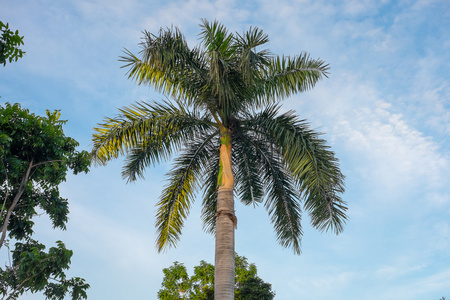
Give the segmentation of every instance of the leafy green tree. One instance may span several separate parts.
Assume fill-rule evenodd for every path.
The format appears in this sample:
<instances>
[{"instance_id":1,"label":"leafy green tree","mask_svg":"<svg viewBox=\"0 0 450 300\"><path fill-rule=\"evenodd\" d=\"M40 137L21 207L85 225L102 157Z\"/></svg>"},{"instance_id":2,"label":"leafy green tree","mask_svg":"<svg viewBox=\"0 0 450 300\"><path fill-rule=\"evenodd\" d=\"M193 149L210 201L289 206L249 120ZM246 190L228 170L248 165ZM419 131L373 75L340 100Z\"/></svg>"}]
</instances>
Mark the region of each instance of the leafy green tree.
<instances>
[{"instance_id":1,"label":"leafy green tree","mask_svg":"<svg viewBox=\"0 0 450 300\"><path fill-rule=\"evenodd\" d=\"M199 265L194 267L194 274L191 278L192 289L192 293L196 300L209 299L214 299L214 266L202 260Z\"/></svg>"},{"instance_id":2,"label":"leafy green tree","mask_svg":"<svg viewBox=\"0 0 450 300\"><path fill-rule=\"evenodd\" d=\"M247 259L243 257L236 255L235 264L236 271L235 282L235 300L272 300L276 294L271 290L271 284L264 282L261 278L257 276L257 267L253 264L248 264Z\"/></svg>"},{"instance_id":3,"label":"leafy green tree","mask_svg":"<svg viewBox=\"0 0 450 300\"><path fill-rule=\"evenodd\" d=\"M189 278L185 265L176 262L171 267L163 269L164 276L161 288L158 293L158 299L165 300L183 299L200 300L214 300L214 265L201 261L199 266L194 266L194 275ZM236 273L234 282L235 296L235 300L272 300L276 294L271 290L271 285L263 281L257 274L257 267L253 264L249 264L246 258L236 255L235 262Z\"/></svg>"},{"instance_id":4,"label":"leafy green tree","mask_svg":"<svg viewBox=\"0 0 450 300\"><path fill-rule=\"evenodd\" d=\"M48 252L45 252L45 246L33 240L29 239L26 243L16 243L16 248L12 251L13 261L11 266L7 266L4 270L0 267L0 296L4 299L16 299L26 292L43 292L47 299L56 300L63 300L66 294L70 293L71 299L75 300L82 299L87 299L86 290L90 287L84 279L76 277L68 279L63 271L69 268L73 252L65 248L65 245L60 241L57 242L57 247L50 248Z\"/></svg>"},{"instance_id":5,"label":"leafy green tree","mask_svg":"<svg viewBox=\"0 0 450 300\"><path fill-rule=\"evenodd\" d=\"M33 228L33 217L43 213L47 214L52 222L54 228L66 229L69 214L68 201L60 196L58 187L61 182L65 181L68 170L72 170L74 174L81 172L88 172L89 163L89 154L85 151L76 151L78 144L73 138L65 137L62 126L67 122L59 120L60 114L57 110L53 112L48 111L45 117L37 116L24 109L18 104L13 105L6 103L4 107L0 105L0 235L0 249L4 246L7 235L12 239L19 241L13 251L13 260L12 265L1 271L3 296L9 295L7 299L15 299L16 295L28 290L32 292L41 291L45 288L47 299L61 299L54 295L64 292L61 288L50 283L47 279L56 278L61 283L65 278L60 270L68 268L72 252L66 249L60 241L57 248L50 248L48 253L43 252L45 246L32 240ZM75 290L76 299L82 299L84 294L78 291L77 286L81 284L85 290L87 286L82 279L73 279L73 281L64 281L63 287L67 287L68 282L74 282L72 286ZM27 277L38 273L38 277Z\"/></svg>"},{"instance_id":6,"label":"leafy green tree","mask_svg":"<svg viewBox=\"0 0 450 300\"><path fill-rule=\"evenodd\" d=\"M14 32L9 29L9 23L4 24L4 23L0 21L0 31L1 35L0 40L0 64L3 64L5 67L8 60L10 63L17 60L22 57L25 52L20 49L19 46L24 44L23 41L24 36L20 36L18 30Z\"/></svg>"},{"instance_id":7,"label":"leafy green tree","mask_svg":"<svg viewBox=\"0 0 450 300\"><path fill-rule=\"evenodd\" d=\"M89 154L85 151L80 152L75 149L79 144L73 138L65 136L62 127L67 121L58 120L61 114L57 111L51 112L47 110L46 117L37 116L22 108L17 104L12 105L6 102L5 107L0 106L0 195L1 199L0 218L0 249L9 231L9 238L20 240L30 237L33 232L32 228L34 224L32 218L38 214L37 208L42 209L50 218L54 226L65 230L69 212L67 199L60 197L58 185L65 180L69 168L76 174L80 172L88 172L89 160Z\"/></svg>"},{"instance_id":8,"label":"leafy green tree","mask_svg":"<svg viewBox=\"0 0 450 300\"><path fill-rule=\"evenodd\" d=\"M292 111L280 113L279 101L291 95L311 88L328 72L328 65L320 60L312 59L305 53L292 57L272 55L267 49L262 48L269 40L267 35L255 27L243 33L229 33L225 27L217 22L202 21L200 37L200 45L191 49L178 28L161 29L158 35L145 32L140 58L128 51L122 59L129 70L129 77L138 83L151 85L174 100L161 103L139 103L120 109L119 115L107 119L94 130L93 160L102 165L121 155L127 155L122 175L131 182L142 176L146 167L167 159L175 152L182 150L168 175L168 181L156 206L157 247L159 251L176 244L196 193L199 189L204 191L202 217L206 231L216 234L215 299L234 300L234 232L237 221L234 208L234 193L246 205L264 203L275 229L278 240L283 247L291 247L299 255L302 232L301 219L301 205L308 212L313 226L321 231L328 230L340 233L346 220L346 204L340 197L344 190L344 177L340 171L337 160L318 132L311 130L306 122L298 118Z\"/></svg>"},{"instance_id":9,"label":"leafy green tree","mask_svg":"<svg viewBox=\"0 0 450 300\"><path fill-rule=\"evenodd\" d=\"M190 299L190 290L191 286L188 274L186 269L184 265L174 261L174 265L168 268L163 269L164 277L162 284L162 289L158 293L158 299Z\"/></svg>"}]
</instances>

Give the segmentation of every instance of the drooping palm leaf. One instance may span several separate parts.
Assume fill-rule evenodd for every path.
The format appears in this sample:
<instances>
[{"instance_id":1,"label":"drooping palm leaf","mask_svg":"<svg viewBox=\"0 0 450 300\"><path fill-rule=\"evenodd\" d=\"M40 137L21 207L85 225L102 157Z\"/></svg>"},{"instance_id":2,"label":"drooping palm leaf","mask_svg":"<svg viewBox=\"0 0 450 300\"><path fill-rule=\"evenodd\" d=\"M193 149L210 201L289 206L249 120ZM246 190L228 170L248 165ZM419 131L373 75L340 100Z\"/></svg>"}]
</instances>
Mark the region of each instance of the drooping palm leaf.
<instances>
[{"instance_id":1,"label":"drooping palm leaf","mask_svg":"<svg viewBox=\"0 0 450 300\"><path fill-rule=\"evenodd\" d=\"M256 159L253 163L261 166L261 171L260 175L265 191L266 197L265 206L271 218L278 240L283 247L292 247L295 253L300 254L300 249L302 232L301 221L301 211L299 198L289 172L284 168L281 154L276 147L270 141L270 135L268 141L260 137L254 137L247 135L247 141L252 144L255 153Z\"/></svg>"},{"instance_id":2,"label":"drooping palm leaf","mask_svg":"<svg viewBox=\"0 0 450 300\"><path fill-rule=\"evenodd\" d=\"M338 162L333 153L315 131L311 130L306 122L297 118L291 111L277 116L278 106L272 106L246 121L246 125L254 130L255 134L262 136L267 135L273 139L273 144L280 149L286 167L291 173L305 201L305 209L310 213L312 225L321 230L333 230L337 233L341 231L346 219L345 214L346 206L339 196L344 190L344 177L339 170Z\"/></svg>"},{"instance_id":3,"label":"drooping palm leaf","mask_svg":"<svg viewBox=\"0 0 450 300\"><path fill-rule=\"evenodd\" d=\"M169 177L168 182L161 195L160 200L156 205L157 209L156 220L157 234L157 248L159 252L169 246L174 246L179 239L185 218L187 217L191 204L194 200L193 197L199 185L213 153L210 151L213 140L217 132L208 136L204 135L197 138L191 143L175 161L171 171L166 175Z\"/></svg>"},{"instance_id":4,"label":"drooping palm leaf","mask_svg":"<svg viewBox=\"0 0 450 300\"><path fill-rule=\"evenodd\" d=\"M308 209L311 220L311 225L321 231L333 231L337 234L341 233L347 220L346 212L347 208L346 202L341 199L338 192L331 188L329 189L325 189L316 193L310 193L306 201L305 208Z\"/></svg>"},{"instance_id":5,"label":"drooping palm leaf","mask_svg":"<svg viewBox=\"0 0 450 300\"><path fill-rule=\"evenodd\" d=\"M220 166L219 161L219 147L221 141L217 140L213 147L209 150L212 152L211 158L209 161L205 170L205 174L202 188L204 192L202 204L202 214L201 216L204 230L209 233L214 234L215 230L215 226L216 220L215 215L217 211L217 206L218 178Z\"/></svg>"},{"instance_id":6,"label":"drooping palm leaf","mask_svg":"<svg viewBox=\"0 0 450 300\"><path fill-rule=\"evenodd\" d=\"M233 169L235 177L235 191L241 202L247 205L251 204L255 205L261 202L264 195L264 190L261 178L261 164L257 163L258 155L256 154L256 150L254 146L248 139L242 131L236 128L233 133Z\"/></svg>"}]
</instances>

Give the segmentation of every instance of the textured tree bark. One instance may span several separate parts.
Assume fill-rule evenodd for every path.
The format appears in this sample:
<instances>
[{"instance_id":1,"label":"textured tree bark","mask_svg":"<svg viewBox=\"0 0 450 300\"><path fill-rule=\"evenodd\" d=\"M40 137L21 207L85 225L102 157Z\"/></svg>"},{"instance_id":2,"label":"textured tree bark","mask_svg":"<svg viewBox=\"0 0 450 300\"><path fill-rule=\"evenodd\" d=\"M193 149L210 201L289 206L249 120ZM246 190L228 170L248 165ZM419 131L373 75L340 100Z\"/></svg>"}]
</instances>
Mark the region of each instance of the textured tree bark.
<instances>
[{"instance_id":1,"label":"textured tree bark","mask_svg":"<svg viewBox=\"0 0 450 300\"><path fill-rule=\"evenodd\" d=\"M236 218L234 214L234 202L233 191L234 179L231 167L231 139L229 131L221 133L220 164L220 169L218 181L218 197L217 202L216 225L215 258L215 276L214 299L219 300L234 300L235 254L235 242L234 231L236 224Z\"/></svg>"}]
</instances>

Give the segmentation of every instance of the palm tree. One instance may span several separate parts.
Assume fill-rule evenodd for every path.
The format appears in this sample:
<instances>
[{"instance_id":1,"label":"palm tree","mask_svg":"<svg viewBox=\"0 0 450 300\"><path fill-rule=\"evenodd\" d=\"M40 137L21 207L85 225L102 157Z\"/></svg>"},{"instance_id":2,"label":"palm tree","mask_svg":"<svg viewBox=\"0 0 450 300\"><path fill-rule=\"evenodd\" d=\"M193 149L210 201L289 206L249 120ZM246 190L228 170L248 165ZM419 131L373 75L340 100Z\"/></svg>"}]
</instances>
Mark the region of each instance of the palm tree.
<instances>
[{"instance_id":1,"label":"palm tree","mask_svg":"<svg viewBox=\"0 0 450 300\"><path fill-rule=\"evenodd\" d=\"M293 94L311 89L319 79L327 75L328 65L320 60L311 59L306 52L294 57L272 55L268 50L260 48L270 40L259 28L252 28L241 35L229 33L225 27L216 21L212 23L202 20L199 46L191 49L178 28L161 29L158 36L145 31L139 58L127 50L121 59L129 69L128 76L139 84L149 84L172 99L157 103L141 102L121 109L116 117L107 119L96 128L93 138L93 160L101 165L121 155L127 155L122 174L129 182L143 176L144 168L168 159L174 152L180 152L168 174L168 181L156 206L157 247L159 251L175 245L181 234L181 230L197 191L203 190L202 220L206 231L215 234L215 299L234 299L234 232L237 222L234 207L234 194L246 205L264 203L274 227L278 240L283 247L291 247L299 255L302 232L301 221L301 203L310 216L312 225L321 231L332 230L337 234L342 231L346 218L346 204L339 196L344 190L344 177L340 172L337 160L322 138L292 112L280 113L279 101Z\"/></svg>"}]
</instances>

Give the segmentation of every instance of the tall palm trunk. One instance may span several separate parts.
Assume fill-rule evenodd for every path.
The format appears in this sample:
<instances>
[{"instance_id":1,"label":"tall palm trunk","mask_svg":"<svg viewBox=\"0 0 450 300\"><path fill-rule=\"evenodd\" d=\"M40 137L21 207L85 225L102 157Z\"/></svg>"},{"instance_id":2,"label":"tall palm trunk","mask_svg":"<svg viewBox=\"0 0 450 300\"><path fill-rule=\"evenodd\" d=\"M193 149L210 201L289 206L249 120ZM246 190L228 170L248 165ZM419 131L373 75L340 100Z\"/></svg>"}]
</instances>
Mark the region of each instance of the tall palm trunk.
<instances>
[{"instance_id":1,"label":"tall palm trunk","mask_svg":"<svg viewBox=\"0 0 450 300\"><path fill-rule=\"evenodd\" d=\"M214 299L219 300L234 300L234 288L235 266L235 244L234 231L236 224L236 218L234 214L234 202L233 191L234 179L231 166L231 133L224 128L221 132L220 161L220 169L218 181L218 197L217 202L216 225L215 263L215 290Z\"/></svg>"}]
</instances>

